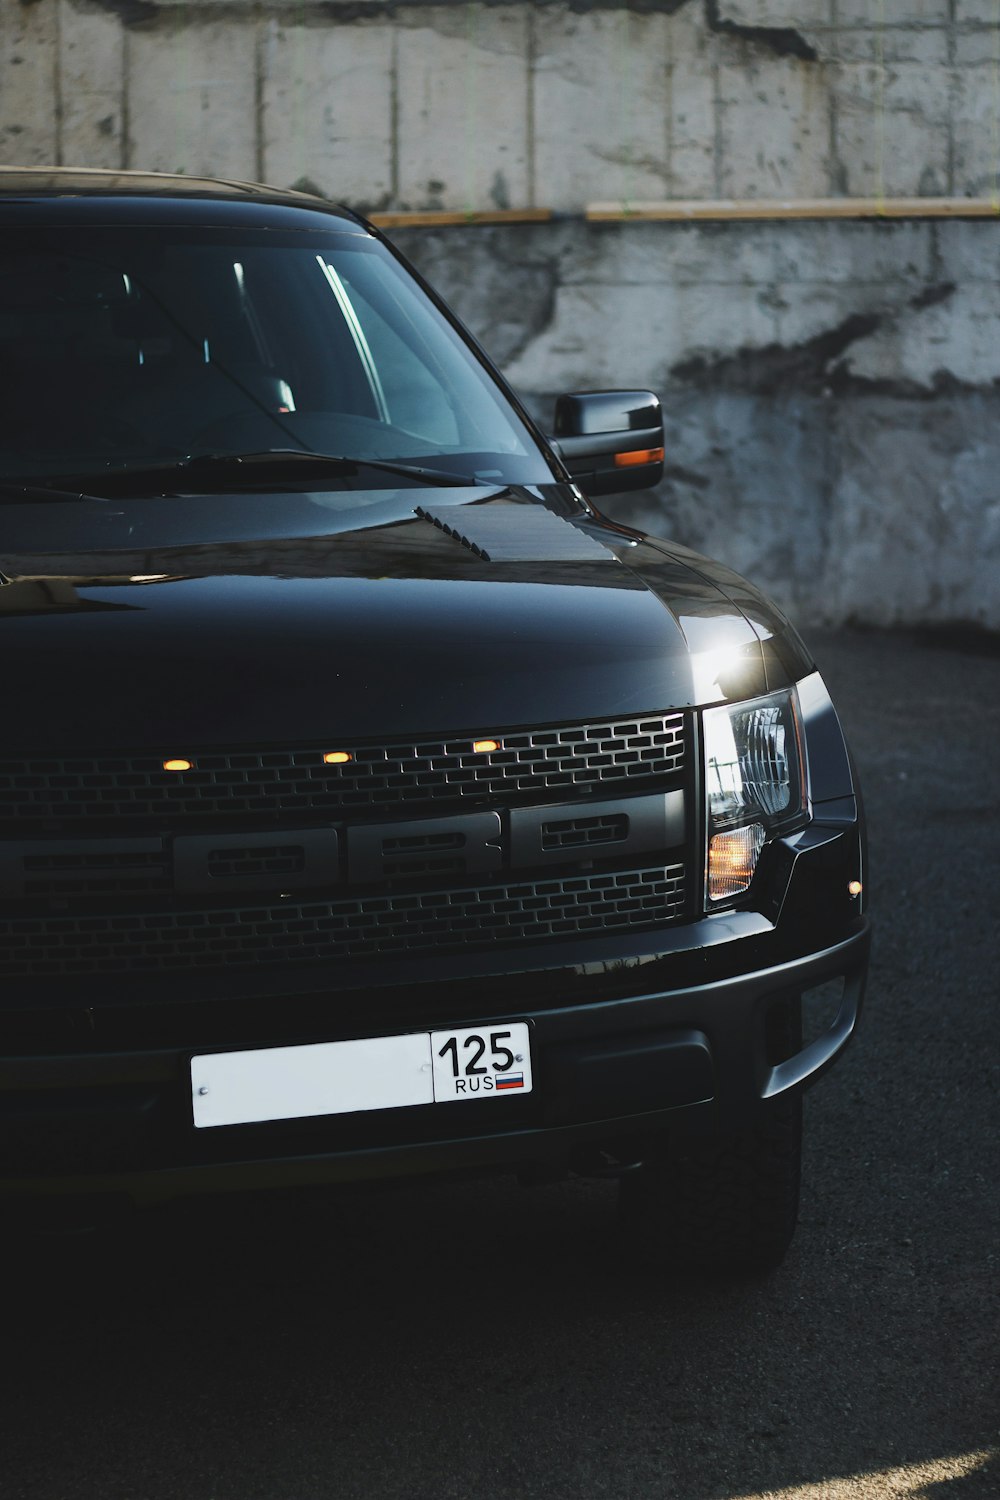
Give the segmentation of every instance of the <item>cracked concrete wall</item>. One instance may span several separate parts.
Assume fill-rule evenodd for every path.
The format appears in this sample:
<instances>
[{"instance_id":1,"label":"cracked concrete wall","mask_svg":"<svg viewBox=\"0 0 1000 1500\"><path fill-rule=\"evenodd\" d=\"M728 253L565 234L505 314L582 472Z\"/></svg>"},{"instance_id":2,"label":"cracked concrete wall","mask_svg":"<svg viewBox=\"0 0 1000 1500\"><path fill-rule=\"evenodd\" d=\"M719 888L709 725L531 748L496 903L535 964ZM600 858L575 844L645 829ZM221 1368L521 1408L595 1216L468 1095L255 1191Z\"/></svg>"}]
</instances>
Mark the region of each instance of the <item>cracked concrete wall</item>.
<instances>
[{"instance_id":1,"label":"cracked concrete wall","mask_svg":"<svg viewBox=\"0 0 1000 1500\"><path fill-rule=\"evenodd\" d=\"M549 427L556 393L588 386L635 384L658 390L665 404L667 475L656 491L608 499L603 506L612 516L721 558L768 589L802 622L877 624L970 623L1000 631L1000 227L991 222L698 224L588 224L578 221L552 225L394 231L393 237L491 350L542 425Z\"/></svg>"},{"instance_id":2,"label":"cracked concrete wall","mask_svg":"<svg viewBox=\"0 0 1000 1500\"><path fill-rule=\"evenodd\" d=\"M982 195L998 191L996 0L718 0L313 0L0 0L0 159L31 164L54 162L258 177L284 185L302 183L362 209L544 207L575 213L589 200L622 198L952 194Z\"/></svg>"}]
</instances>

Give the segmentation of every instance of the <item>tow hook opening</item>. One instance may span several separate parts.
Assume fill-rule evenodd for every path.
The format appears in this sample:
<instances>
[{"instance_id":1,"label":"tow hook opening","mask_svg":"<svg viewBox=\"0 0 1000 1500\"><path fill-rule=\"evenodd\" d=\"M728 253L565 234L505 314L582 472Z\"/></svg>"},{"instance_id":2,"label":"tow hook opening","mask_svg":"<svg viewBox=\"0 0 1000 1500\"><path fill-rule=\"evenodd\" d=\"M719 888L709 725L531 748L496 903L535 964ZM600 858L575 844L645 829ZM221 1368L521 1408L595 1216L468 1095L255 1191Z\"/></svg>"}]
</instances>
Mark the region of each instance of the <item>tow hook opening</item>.
<instances>
[{"instance_id":1,"label":"tow hook opening","mask_svg":"<svg viewBox=\"0 0 1000 1500\"><path fill-rule=\"evenodd\" d=\"M524 1162L517 1171L517 1180L522 1187L532 1187L552 1184L572 1177L592 1179L616 1180L641 1168L647 1156L640 1141L622 1139L610 1142L582 1144L574 1148L569 1158L559 1162Z\"/></svg>"},{"instance_id":2,"label":"tow hook opening","mask_svg":"<svg viewBox=\"0 0 1000 1500\"><path fill-rule=\"evenodd\" d=\"M571 1169L575 1176L604 1179L618 1179L641 1168L645 1159L640 1142L624 1139L598 1145L582 1146L575 1151L571 1160Z\"/></svg>"}]
</instances>

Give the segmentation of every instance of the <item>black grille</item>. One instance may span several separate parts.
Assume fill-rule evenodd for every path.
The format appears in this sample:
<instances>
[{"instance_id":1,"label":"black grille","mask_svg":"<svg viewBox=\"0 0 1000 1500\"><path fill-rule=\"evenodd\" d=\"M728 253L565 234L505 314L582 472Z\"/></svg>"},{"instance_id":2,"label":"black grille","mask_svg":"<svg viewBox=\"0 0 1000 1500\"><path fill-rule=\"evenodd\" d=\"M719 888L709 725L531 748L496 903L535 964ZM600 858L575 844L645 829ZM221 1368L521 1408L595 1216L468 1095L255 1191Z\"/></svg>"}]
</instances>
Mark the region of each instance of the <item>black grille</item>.
<instances>
[{"instance_id":1,"label":"black grille","mask_svg":"<svg viewBox=\"0 0 1000 1500\"><path fill-rule=\"evenodd\" d=\"M253 847L210 851L207 861L207 873L214 878L256 875L278 876L298 873L304 868L304 855L300 846L285 846L258 848Z\"/></svg>"},{"instance_id":2,"label":"black grille","mask_svg":"<svg viewBox=\"0 0 1000 1500\"><path fill-rule=\"evenodd\" d=\"M683 914L685 868L677 864L646 869L425 892L389 894L338 901L283 902L230 909L101 916L19 918L0 922L0 974L5 977L209 969L233 965L406 957L416 952L450 953L491 943L513 944L654 928Z\"/></svg>"},{"instance_id":3,"label":"black grille","mask_svg":"<svg viewBox=\"0 0 1000 1500\"><path fill-rule=\"evenodd\" d=\"M31 853L24 858L24 895L31 897L64 898L76 895L98 896L115 895L138 896L171 892L173 888L172 874L164 852L102 852Z\"/></svg>"},{"instance_id":4,"label":"black grille","mask_svg":"<svg viewBox=\"0 0 1000 1500\"><path fill-rule=\"evenodd\" d=\"M684 714L676 713L601 723L524 730L498 736L499 749L477 753L474 736L391 744L328 744L320 747L192 752L188 746L164 747L193 761L192 771L164 772L161 758L145 754L0 761L0 802L5 818L21 825L109 820L150 823L164 829L212 818L245 817L256 821L317 814L343 815L355 810L387 811L475 799L500 799L508 805L595 792L627 783L636 791L643 782L658 785L682 771L685 753ZM342 764L324 764L323 754L332 752L350 753L351 759Z\"/></svg>"},{"instance_id":5,"label":"black grille","mask_svg":"<svg viewBox=\"0 0 1000 1500\"><path fill-rule=\"evenodd\" d=\"M443 832L435 834L384 839L382 843L382 870L387 879L419 876L456 875L460 878L465 873L464 834Z\"/></svg>"},{"instance_id":6,"label":"black grille","mask_svg":"<svg viewBox=\"0 0 1000 1500\"><path fill-rule=\"evenodd\" d=\"M628 819L626 815L585 817L544 823L541 830L541 847L545 850L572 849L605 843L610 843L624 839L628 832Z\"/></svg>"}]
</instances>

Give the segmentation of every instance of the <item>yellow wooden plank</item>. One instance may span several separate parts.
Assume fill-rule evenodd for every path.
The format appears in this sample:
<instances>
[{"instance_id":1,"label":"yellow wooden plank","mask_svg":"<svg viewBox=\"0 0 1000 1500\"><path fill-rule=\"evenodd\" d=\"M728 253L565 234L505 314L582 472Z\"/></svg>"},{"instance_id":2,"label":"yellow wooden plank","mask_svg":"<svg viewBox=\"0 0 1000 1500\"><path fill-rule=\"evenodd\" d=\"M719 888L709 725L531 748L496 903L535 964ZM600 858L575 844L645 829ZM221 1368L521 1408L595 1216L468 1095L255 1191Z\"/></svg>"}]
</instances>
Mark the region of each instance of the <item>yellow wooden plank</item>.
<instances>
[{"instance_id":1,"label":"yellow wooden plank","mask_svg":"<svg viewBox=\"0 0 1000 1500\"><path fill-rule=\"evenodd\" d=\"M380 228L456 226L472 224L525 223L548 222L552 216L552 209L538 209L465 211L419 211L377 212L367 215L371 223Z\"/></svg>"},{"instance_id":2,"label":"yellow wooden plank","mask_svg":"<svg viewBox=\"0 0 1000 1500\"><path fill-rule=\"evenodd\" d=\"M669 200L631 203L615 202L593 203L587 206L586 219L593 222L651 221L726 221L739 220L967 218L1000 217L1000 201L992 199L914 197L881 199L847 197L816 199L697 200Z\"/></svg>"}]
</instances>

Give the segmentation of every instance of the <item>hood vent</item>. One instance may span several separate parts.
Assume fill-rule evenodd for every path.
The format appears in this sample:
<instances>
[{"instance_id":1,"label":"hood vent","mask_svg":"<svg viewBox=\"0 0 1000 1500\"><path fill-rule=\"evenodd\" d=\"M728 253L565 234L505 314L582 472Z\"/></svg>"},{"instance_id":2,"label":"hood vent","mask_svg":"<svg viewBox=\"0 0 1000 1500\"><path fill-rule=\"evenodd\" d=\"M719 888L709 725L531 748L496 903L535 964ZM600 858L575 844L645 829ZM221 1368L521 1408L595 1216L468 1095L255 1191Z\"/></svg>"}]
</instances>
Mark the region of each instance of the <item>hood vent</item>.
<instances>
[{"instance_id":1,"label":"hood vent","mask_svg":"<svg viewBox=\"0 0 1000 1500\"><path fill-rule=\"evenodd\" d=\"M541 505L496 500L484 505L469 505L434 508L417 506L416 514L486 561L498 563L519 562L617 562L614 554L598 541Z\"/></svg>"}]
</instances>

